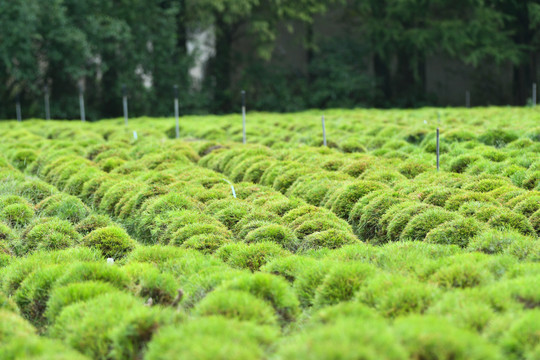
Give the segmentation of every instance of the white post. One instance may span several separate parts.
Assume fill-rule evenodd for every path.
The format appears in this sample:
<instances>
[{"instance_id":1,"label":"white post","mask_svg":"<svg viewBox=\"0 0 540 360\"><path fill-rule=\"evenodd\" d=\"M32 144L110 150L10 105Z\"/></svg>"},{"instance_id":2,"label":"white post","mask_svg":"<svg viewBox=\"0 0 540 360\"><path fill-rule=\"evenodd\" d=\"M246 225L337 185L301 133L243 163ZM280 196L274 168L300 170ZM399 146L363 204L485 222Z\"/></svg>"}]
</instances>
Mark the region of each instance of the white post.
<instances>
[{"instance_id":1,"label":"white post","mask_svg":"<svg viewBox=\"0 0 540 360\"><path fill-rule=\"evenodd\" d=\"M325 125L325 117L326 116L322 115L322 122L323 138L323 144L326 148L327 144L326 132Z\"/></svg>"},{"instance_id":2,"label":"white post","mask_svg":"<svg viewBox=\"0 0 540 360\"><path fill-rule=\"evenodd\" d=\"M180 135L179 124L179 110L178 91L178 85L174 85L174 107L175 119L175 123L176 139L179 139Z\"/></svg>"},{"instance_id":3,"label":"white post","mask_svg":"<svg viewBox=\"0 0 540 360\"><path fill-rule=\"evenodd\" d=\"M125 124L126 128L128 125L128 107L127 92L126 85L122 85L123 103L123 109Z\"/></svg>"},{"instance_id":4,"label":"white post","mask_svg":"<svg viewBox=\"0 0 540 360\"><path fill-rule=\"evenodd\" d=\"M49 93L48 88L49 87L45 86L44 90L44 94L45 112L45 116L46 120L50 120L50 110L49 97Z\"/></svg>"},{"instance_id":5,"label":"white post","mask_svg":"<svg viewBox=\"0 0 540 360\"><path fill-rule=\"evenodd\" d=\"M437 171L441 170L440 169L440 133L439 128L437 128L436 137L436 159Z\"/></svg>"},{"instance_id":6,"label":"white post","mask_svg":"<svg viewBox=\"0 0 540 360\"><path fill-rule=\"evenodd\" d=\"M537 102L537 84L535 83L533 83L532 94L532 106L535 107Z\"/></svg>"},{"instance_id":7,"label":"white post","mask_svg":"<svg viewBox=\"0 0 540 360\"><path fill-rule=\"evenodd\" d=\"M241 93L242 95L242 108L243 126L243 144L245 144L247 143L246 136L246 111L245 94L246 94L244 90L243 89Z\"/></svg>"},{"instance_id":8,"label":"white post","mask_svg":"<svg viewBox=\"0 0 540 360\"><path fill-rule=\"evenodd\" d=\"M17 121L21 122L22 120L22 114L20 100L20 94L17 94L16 97L16 111Z\"/></svg>"},{"instance_id":9,"label":"white post","mask_svg":"<svg viewBox=\"0 0 540 360\"><path fill-rule=\"evenodd\" d=\"M79 90L79 97L80 113L81 121L84 122L86 121L85 112L84 97L83 93L83 89L82 85L80 85Z\"/></svg>"}]
</instances>

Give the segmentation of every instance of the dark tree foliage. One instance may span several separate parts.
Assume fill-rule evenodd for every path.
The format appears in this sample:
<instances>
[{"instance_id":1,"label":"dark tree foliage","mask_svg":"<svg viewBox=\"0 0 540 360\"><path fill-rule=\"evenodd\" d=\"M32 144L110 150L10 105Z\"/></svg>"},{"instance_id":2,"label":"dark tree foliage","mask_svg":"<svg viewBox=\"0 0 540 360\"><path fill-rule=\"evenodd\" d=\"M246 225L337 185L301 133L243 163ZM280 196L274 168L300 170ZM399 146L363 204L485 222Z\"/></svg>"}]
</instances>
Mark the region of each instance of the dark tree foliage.
<instances>
[{"instance_id":1,"label":"dark tree foliage","mask_svg":"<svg viewBox=\"0 0 540 360\"><path fill-rule=\"evenodd\" d=\"M52 118L78 118L77 88L84 87L88 119L95 119L120 116L122 83L128 87L131 115L171 115L172 85L179 84L182 113L224 113L236 111L241 89L247 89L250 109L273 111L290 111L311 108L374 106L383 107L406 107L436 104L437 99L426 90L426 62L431 55L443 56L476 67L475 77L484 76L488 65L497 68L512 67L512 104L523 105L530 99L531 83L539 80L537 66L540 49L540 0L157 0L0 0L0 118L15 118L15 97L20 93L24 117L44 117L43 90L46 85L50 89ZM189 73L195 57L187 47L192 33L209 28L214 32L214 54L205 65L203 84L194 83ZM303 55L304 66L297 66L275 48L285 32L298 41L293 44ZM343 28L340 34L325 37L317 27L331 14L339 14L333 19ZM497 88L486 83L483 90L492 99L498 99Z\"/></svg>"}]
</instances>

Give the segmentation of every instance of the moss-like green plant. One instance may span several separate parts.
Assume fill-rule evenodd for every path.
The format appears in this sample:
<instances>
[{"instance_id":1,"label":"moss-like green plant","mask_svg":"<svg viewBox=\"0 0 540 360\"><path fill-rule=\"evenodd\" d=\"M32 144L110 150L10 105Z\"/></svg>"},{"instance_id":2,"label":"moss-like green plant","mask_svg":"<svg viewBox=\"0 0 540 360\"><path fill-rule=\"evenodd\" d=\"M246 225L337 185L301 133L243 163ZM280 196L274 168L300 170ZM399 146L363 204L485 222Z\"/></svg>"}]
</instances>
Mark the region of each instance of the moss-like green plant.
<instances>
[{"instance_id":1,"label":"moss-like green plant","mask_svg":"<svg viewBox=\"0 0 540 360\"><path fill-rule=\"evenodd\" d=\"M296 249L298 245L298 241L296 237L290 229L282 225L276 224L268 224L253 230L248 233L244 239L245 243L273 242L280 245L285 249L292 251Z\"/></svg>"},{"instance_id":2,"label":"moss-like green plant","mask_svg":"<svg viewBox=\"0 0 540 360\"><path fill-rule=\"evenodd\" d=\"M12 204L4 207L0 212L0 221L3 221L13 227L21 227L27 225L31 221L34 216L34 211L32 207L26 204L19 203L17 204Z\"/></svg>"},{"instance_id":3,"label":"moss-like green plant","mask_svg":"<svg viewBox=\"0 0 540 360\"><path fill-rule=\"evenodd\" d=\"M395 331L402 343L409 353L411 358L440 360L445 359L503 359L497 347L492 345L477 334L471 331L464 330L454 326L443 318L439 317L431 317L415 315L396 320L394 325Z\"/></svg>"},{"instance_id":4,"label":"moss-like green plant","mask_svg":"<svg viewBox=\"0 0 540 360\"><path fill-rule=\"evenodd\" d=\"M119 293L118 289L109 283L98 281L85 281L81 282L71 283L67 285L56 287L52 290L47 301L45 315L49 323L54 323L56 318L64 308L72 304L85 301L106 293L117 292Z\"/></svg>"},{"instance_id":5,"label":"moss-like green plant","mask_svg":"<svg viewBox=\"0 0 540 360\"><path fill-rule=\"evenodd\" d=\"M85 218L76 225L75 230L79 233L84 236L97 229L98 229L113 225L112 219L105 215L91 214Z\"/></svg>"},{"instance_id":6,"label":"moss-like green plant","mask_svg":"<svg viewBox=\"0 0 540 360\"><path fill-rule=\"evenodd\" d=\"M219 315L228 318L244 321L249 321L263 325L273 325L277 324L277 317L272 306L268 303L245 291L221 290L216 290L207 295L200 303L195 306L194 313L201 316Z\"/></svg>"},{"instance_id":7,"label":"moss-like green plant","mask_svg":"<svg viewBox=\"0 0 540 360\"><path fill-rule=\"evenodd\" d=\"M263 326L248 322L214 316L194 319L180 326L170 326L162 329L148 345L148 349L145 355L146 360L178 359L177 358L209 360L219 359L255 360L263 357L272 343L276 341L279 332L275 327Z\"/></svg>"},{"instance_id":8,"label":"moss-like green plant","mask_svg":"<svg viewBox=\"0 0 540 360\"><path fill-rule=\"evenodd\" d=\"M49 197L40 202L36 207L38 213L42 216L54 216L63 220L67 220L74 224L77 223L89 215L90 212L87 206L83 204L81 200L74 196L61 193Z\"/></svg>"},{"instance_id":9,"label":"moss-like green plant","mask_svg":"<svg viewBox=\"0 0 540 360\"><path fill-rule=\"evenodd\" d=\"M322 307L337 304L338 302L351 300L355 294L369 277L374 273L374 268L368 264L358 263L347 263L340 264L332 268L328 274L324 278L316 291L314 302L314 307Z\"/></svg>"},{"instance_id":10,"label":"moss-like green plant","mask_svg":"<svg viewBox=\"0 0 540 360\"><path fill-rule=\"evenodd\" d=\"M182 243L181 247L188 249L193 249L201 252L205 254L212 254L217 251L220 247L233 242L230 238L217 234L201 234L192 236Z\"/></svg>"},{"instance_id":11,"label":"moss-like green plant","mask_svg":"<svg viewBox=\"0 0 540 360\"><path fill-rule=\"evenodd\" d=\"M429 209L415 216L411 219L403 230L400 237L401 241L422 241L431 230L440 225L458 219L460 215L438 208Z\"/></svg>"},{"instance_id":12,"label":"moss-like green plant","mask_svg":"<svg viewBox=\"0 0 540 360\"><path fill-rule=\"evenodd\" d=\"M265 273L250 274L242 275L222 284L216 291L221 290L233 290L246 291L270 304L274 309L280 321L284 324L295 320L299 314L299 302L294 292L286 280L278 276Z\"/></svg>"},{"instance_id":13,"label":"moss-like green plant","mask_svg":"<svg viewBox=\"0 0 540 360\"><path fill-rule=\"evenodd\" d=\"M78 243L81 237L75 230L72 224L68 221L55 218L43 218L37 223L30 227L29 231L24 233L22 239L15 239L13 242L14 251L19 255L25 255L33 251L46 250L55 250L64 249L73 246Z\"/></svg>"},{"instance_id":14,"label":"moss-like green plant","mask_svg":"<svg viewBox=\"0 0 540 360\"><path fill-rule=\"evenodd\" d=\"M151 298L153 304L172 304L178 293L179 285L175 278L170 274L166 273L162 273L153 265L146 263L131 263L121 268L130 278L129 290L134 294L145 299Z\"/></svg>"},{"instance_id":15,"label":"moss-like green plant","mask_svg":"<svg viewBox=\"0 0 540 360\"><path fill-rule=\"evenodd\" d=\"M508 212L500 213L495 215L489 220L488 225L494 228L503 230L506 229L513 229L519 232L524 235L536 236L536 232L528 219L524 215L510 211L506 211Z\"/></svg>"},{"instance_id":16,"label":"moss-like green plant","mask_svg":"<svg viewBox=\"0 0 540 360\"><path fill-rule=\"evenodd\" d=\"M136 242L128 235L124 229L116 226L107 226L109 227L100 228L93 231L83 238L82 243L86 246L97 249L102 253L104 257L118 259L120 259L124 257L136 247Z\"/></svg>"},{"instance_id":17,"label":"moss-like green plant","mask_svg":"<svg viewBox=\"0 0 540 360\"><path fill-rule=\"evenodd\" d=\"M461 247L466 247L471 239L485 229L473 218L463 218L441 224L427 233L425 241L429 243L457 245Z\"/></svg>"},{"instance_id":18,"label":"moss-like green plant","mask_svg":"<svg viewBox=\"0 0 540 360\"><path fill-rule=\"evenodd\" d=\"M359 243L359 240L350 232L334 229L327 230L316 232L304 237L300 243L298 250L304 252L309 250L326 249L336 249L346 245L349 245Z\"/></svg>"},{"instance_id":19,"label":"moss-like green plant","mask_svg":"<svg viewBox=\"0 0 540 360\"><path fill-rule=\"evenodd\" d=\"M340 190L334 195L335 199L331 204L331 209L335 214L344 219L348 219L350 212L357 201L364 196L371 192L387 188L385 184L379 182L362 180L355 182L347 186Z\"/></svg>"},{"instance_id":20,"label":"moss-like green plant","mask_svg":"<svg viewBox=\"0 0 540 360\"><path fill-rule=\"evenodd\" d=\"M216 253L216 256L230 265L236 268L241 268L248 269L252 271L256 271L262 266L271 260L278 257L290 255L290 253L283 249L280 245L269 242L259 242L261 243L249 244L237 243L227 244L218 249Z\"/></svg>"}]
</instances>

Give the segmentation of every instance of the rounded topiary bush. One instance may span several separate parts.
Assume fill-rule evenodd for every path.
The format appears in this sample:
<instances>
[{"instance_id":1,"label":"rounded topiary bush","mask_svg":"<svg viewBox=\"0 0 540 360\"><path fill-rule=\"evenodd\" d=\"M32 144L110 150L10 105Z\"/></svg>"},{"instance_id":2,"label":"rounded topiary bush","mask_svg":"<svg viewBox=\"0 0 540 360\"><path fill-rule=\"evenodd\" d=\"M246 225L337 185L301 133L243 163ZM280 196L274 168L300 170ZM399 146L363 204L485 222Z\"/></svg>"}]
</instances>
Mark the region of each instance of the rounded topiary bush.
<instances>
[{"instance_id":1,"label":"rounded topiary bush","mask_svg":"<svg viewBox=\"0 0 540 360\"><path fill-rule=\"evenodd\" d=\"M404 229L412 218L428 210L433 208L433 206L427 204L412 202L404 202L402 203L398 203L388 210L381 219L381 228L386 231L386 236L389 241L398 241ZM383 223L383 221L387 223L386 230Z\"/></svg>"},{"instance_id":2,"label":"rounded topiary bush","mask_svg":"<svg viewBox=\"0 0 540 360\"><path fill-rule=\"evenodd\" d=\"M341 247L347 245L355 244L360 242L353 233L341 230L335 229L328 229L330 230L321 231L313 233L303 238L299 246L298 251L304 251L322 249L336 249Z\"/></svg>"},{"instance_id":3,"label":"rounded topiary bush","mask_svg":"<svg viewBox=\"0 0 540 360\"><path fill-rule=\"evenodd\" d=\"M284 248L293 251L297 248L298 240L291 230L283 225L275 224L269 224L260 227L249 232L244 239L245 243L273 242L280 245Z\"/></svg>"},{"instance_id":4,"label":"rounded topiary bush","mask_svg":"<svg viewBox=\"0 0 540 360\"><path fill-rule=\"evenodd\" d=\"M32 207L26 204L20 203L5 206L0 212L0 221L3 221L13 227L21 227L27 225L31 221L34 216L34 211Z\"/></svg>"},{"instance_id":5,"label":"rounded topiary bush","mask_svg":"<svg viewBox=\"0 0 540 360\"><path fill-rule=\"evenodd\" d=\"M82 244L98 250L102 253L104 257L118 259L125 257L128 254L136 247L136 242L128 235L124 229L116 226L110 226L102 228L93 231L84 237L82 241Z\"/></svg>"},{"instance_id":6,"label":"rounded topiary bush","mask_svg":"<svg viewBox=\"0 0 540 360\"><path fill-rule=\"evenodd\" d=\"M398 319L394 323L394 330L399 340L407 350L411 359L428 359L432 360L455 359L502 359L501 354L496 346L491 344L482 337L475 333L454 326L443 318L438 317L415 315Z\"/></svg>"},{"instance_id":7,"label":"rounded topiary bush","mask_svg":"<svg viewBox=\"0 0 540 360\"><path fill-rule=\"evenodd\" d=\"M431 230L440 225L458 219L460 215L438 208L429 209L413 217L407 224L401 233L400 240L405 241L422 241Z\"/></svg>"},{"instance_id":8,"label":"rounded topiary bush","mask_svg":"<svg viewBox=\"0 0 540 360\"><path fill-rule=\"evenodd\" d=\"M252 274L241 275L228 281L223 283L216 291L229 290L245 291L266 302L272 306L280 321L284 324L295 320L298 316L300 312L299 307L299 302L293 290L285 279L271 274L263 273L256 273Z\"/></svg>"},{"instance_id":9,"label":"rounded topiary bush","mask_svg":"<svg viewBox=\"0 0 540 360\"><path fill-rule=\"evenodd\" d=\"M365 284L355 295L356 300L374 309L383 316L392 318L411 313L422 313L427 310L433 301L438 295L438 291L434 286L417 281L413 279L398 275L382 273L368 279Z\"/></svg>"},{"instance_id":10,"label":"rounded topiary bush","mask_svg":"<svg viewBox=\"0 0 540 360\"><path fill-rule=\"evenodd\" d=\"M526 236L514 230L503 230L489 229L491 230L484 231L475 236L469 243L468 249L471 251L477 251L489 254L508 254L516 257L521 260L527 260L538 261L540 258L540 245L537 240L533 237Z\"/></svg>"},{"instance_id":11,"label":"rounded topiary bush","mask_svg":"<svg viewBox=\"0 0 540 360\"><path fill-rule=\"evenodd\" d=\"M472 238L484 230L485 230L478 221L472 218L463 218L441 224L427 233L425 241L429 243L452 245L457 245L461 247L466 247Z\"/></svg>"},{"instance_id":12,"label":"rounded topiary bush","mask_svg":"<svg viewBox=\"0 0 540 360\"><path fill-rule=\"evenodd\" d=\"M172 235L169 244L172 245L182 245L186 241L191 238L195 236L202 235L212 235L219 236L226 239L231 237L229 230L221 224L216 222L209 223L203 222L193 223L185 226L181 228Z\"/></svg>"},{"instance_id":13,"label":"rounded topiary bush","mask_svg":"<svg viewBox=\"0 0 540 360\"><path fill-rule=\"evenodd\" d=\"M252 271L256 271L265 264L275 258L289 255L290 253L277 244L269 242L261 242L259 243L251 244L235 243L227 244L221 247L216 251L215 255L222 260L233 267L238 268L248 269Z\"/></svg>"},{"instance_id":14,"label":"rounded topiary bush","mask_svg":"<svg viewBox=\"0 0 540 360\"><path fill-rule=\"evenodd\" d=\"M364 196L373 191L380 190L388 187L385 184L373 181L357 181L339 190L333 196L336 198L332 201L330 209L338 216L344 219L348 219L350 212L357 201Z\"/></svg>"},{"instance_id":15,"label":"rounded topiary bush","mask_svg":"<svg viewBox=\"0 0 540 360\"><path fill-rule=\"evenodd\" d=\"M500 205L500 203L496 201L493 197L489 195L484 193L474 192L461 192L450 197L445 203L445 209L452 211L457 211L464 203L474 201L492 204L495 205Z\"/></svg>"},{"instance_id":16,"label":"rounded topiary bush","mask_svg":"<svg viewBox=\"0 0 540 360\"><path fill-rule=\"evenodd\" d=\"M216 316L211 316L194 319L179 326L171 326L161 329L148 345L148 349L145 354L145 359L150 360L197 359L204 360L225 359L252 360L264 358L269 348L278 339L279 331L276 327L263 326L248 322Z\"/></svg>"},{"instance_id":17,"label":"rounded topiary bush","mask_svg":"<svg viewBox=\"0 0 540 360\"><path fill-rule=\"evenodd\" d=\"M99 281L83 281L53 288L48 299L46 307L45 316L50 323L54 323L56 318L64 308L72 304L88 300L103 294L113 292L120 292L114 286L108 283Z\"/></svg>"},{"instance_id":18,"label":"rounded topiary bush","mask_svg":"<svg viewBox=\"0 0 540 360\"><path fill-rule=\"evenodd\" d=\"M514 132L501 129L490 129L485 132L478 137L479 141L487 145L494 146L497 148L501 148L514 141L518 139L518 136Z\"/></svg>"},{"instance_id":19,"label":"rounded topiary bush","mask_svg":"<svg viewBox=\"0 0 540 360\"><path fill-rule=\"evenodd\" d=\"M296 359L300 360L317 359L349 359L378 360L382 359L389 360L403 360L408 359L408 354L396 338L387 323L377 319L371 319L364 321L360 318L354 318L347 319L341 318L332 323L315 326L307 329L289 338L277 348L276 359Z\"/></svg>"},{"instance_id":20,"label":"rounded topiary bush","mask_svg":"<svg viewBox=\"0 0 540 360\"><path fill-rule=\"evenodd\" d=\"M374 267L368 264L351 262L353 263L347 263L339 264L333 267L324 278L316 291L314 302L314 306L318 307L322 307L339 303L339 302L351 300L356 292L360 289L367 279L375 273Z\"/></svg>"},{"instance_id":21,"label":"rounded topiary bush","mask_svg":"<svg viewBox=\"0 0 540 360\"><path fill-rule=\"evenodd\" d=\"M205 254L211 254L215 252L222 246L231 243L232 241L231 239L219 234L201 234L192 236L183 242L181 246L183 248L196 250Z\"/></svg>"},{"instance_id":22,"label":"rounded topiary bush","mask_svg":"<svg viewBox=\"0 0 540 360\"><path fill-rule=\"evenodd\" d=\"M174 276L168 273L162 272L156 267L147 263L131 263L121 268L131 280L128 289L136 296L146 299L152 298L153 304L162 304L167 305L173 303L178 294L179 285Z\"/></svg>"},{"instance_id":23,"label":"rounded topiary bush","mask_svg":"<svg viewBox=\"0 0 540 360\"><path fill-rule=\"evenodd\" d=\"M527 235L536 236L536 232L528 219L524 215L510 211L506 211L495 215L489 220L488 225L494 228L499 229L512 229L516 230L522 234Z\"/></svg>"},{"instance_id":24,"label":"rounded topiary bush","mask_svg":"<svg viewBox=\"0 0 540 360\"><path fill-rule=\"evenodd\" d=\"M21 239L14 242L14 248L16 253L21 256L33 251L46 250L57 250L67 248L76 245L82 237L78 234L72 224L68 221L55 218L44 218L26 230Z\"/></svg>"},{"instance_id":25,"label":"rounded topiary bush","mask_svg":"<svg viewBox=\"0 0 540 360\"><path fill-rule=\"evenodd\" d=\"M49 197L40 202L36 207L38 213L42 216L54 216L63 220L67 220L74 224L77 223L89 215L90 212L87 206L83 204L81 200L74 196L61 193Z\"/></svg>"},{"instance_id":26,"label":"rounded topiary bush","mask_svg":"<svg viewBox=\"0 0 540 360\"><path fill-rule=\"evenodd\" d=\"M75 228L77 232L84 236L97 229L113 225L113 221L109 217L105 215L91 214L78 223Z\"/></svg>"},{"instance_id":27,"label":"rounded topiary bush","mask_svg":"<svg viewBox=\"0 0 540 360\"><path fill-rule=\"evenodd\" d=\"M215 315L242 321L248 321L263 325L277 325L277 317L272 306L268 303L245 291L229 290L216 290L207 295L204 299L195 306L193 313L200 316L210 316Z\"/></svg>"},{"instance_id":28,"label":"rounded topiary bush","mask_svg":"<svg viewBox=\"0 0 540 360\"><path fill-rule=\"evenodd\" d=\"M477 161L481 159L481 157L477 155L464 154L457 157L450 162L449 166L449 170L452 172L458 173L462 173L466 171L468 167L469 167Z\"/></svg>"},{"instance_id":29,"label":"rounded topiary bush","mask_svg":"<svg viewBox=\"0 0 540 360\"><path fill-rule=\"evenodd\" d=\"M514 211L522 214L527 217L531 217L534 213L539 211L540 209L540 196L536 195L537 196L531 196L524 199L517 204L515 206L513 209Z\"/></svg>"}]
</instances>

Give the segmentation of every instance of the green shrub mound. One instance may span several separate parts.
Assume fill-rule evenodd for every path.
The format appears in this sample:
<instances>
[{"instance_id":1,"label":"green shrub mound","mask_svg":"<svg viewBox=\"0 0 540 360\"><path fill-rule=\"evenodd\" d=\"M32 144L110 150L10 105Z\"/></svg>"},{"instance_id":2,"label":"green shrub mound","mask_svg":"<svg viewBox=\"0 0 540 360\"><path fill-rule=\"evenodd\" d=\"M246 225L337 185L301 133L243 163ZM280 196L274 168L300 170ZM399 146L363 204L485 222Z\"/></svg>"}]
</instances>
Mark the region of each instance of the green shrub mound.
<instances>
[{"instance_id":1,"label":"green shrub mound","mask_svg":"<svg viewBox=\"0 0 540 360\"><path fill-rule=\"evenodd\" d=\"M430 281L443 288L467 288L485 285L491 281L492 281L492 276L485 265L465 258L454 257L456 262L452 264L442 266L430 276Z\"/></svg>"},{"instance_id":2,"label":"green shrub mound","mask_svg":"<svg viewBox=\"0 0 540 360\"><path fill-rule=\"evenodd\" d=\"M472 218L464 218L441 224L427 233L424 241L429 243L457 245L463 248L466 247L471 239L481 232L486 230L474 219Z\"/></svg>"},{"instance_id":3,"label":"green shrub mound","mask_svg":"<svg viewBox=\"0 0 540 360\"><path fill-rule=\"evenodd\" d=\"M346 186L342 189L336 192L335 199L332 201L330 209L338 216L344 219L348 219L350 212L357 201L364 196L371 192L378 190L385 189L386 185L378 182L370 181L358 181L350 185Z\"/></svg>"},{"instance_id":4,"label":"green shrub mound","mask_svg":"<svg viewBox=\"0 0 540 360\"><path fill-rule=\"evenodd\" d=\"M440 225L459 219L459 216L454 213L438 208L429 209L413 217L407 224L401 233L400 240L405 241L420 241L424 240L430 231Z\"/></svg>"},{"instance_id":5,"label":"green shrub mound","mask_svg":"<svg viewBox=\"0 0 540 360\"><path fill-rule=\"evenodd\" d=\"M500 230L490 229L479 234L470 241L468 248L471 251L477 251L489 254L507 254L512 255L521 260L528 260L537 261L540 257L540 245L535 238L526 236L514 230Z\"/></svg>"},{"instance_id":6,"label":"green shrub mound","mask_svg":"<svg viewBox=\"0 0 540 360\"><path fill-rule=\"evenodd\" d=\"M35 251L48 250L59 250L74 246L80 241L81 237L75 230L72 224L68 221L55 218L43 218L38 222L30 226L27 233L23 234L22 239L16 239L13 243L13 249L17 255L22 256Z\"/></svg>"},{"instance_id":7,"label":"green shrub mound","mask_svg":"<svg viewBox=\"0 0 540 360\"><path fill-rule=\"evenodd\" d=\"M232 290L245 291L266 302L272 306L281 323L285 324L295 320L299 314L299 302L294 292L286 280L280 277L274 275L263 273L254 273L240 276L222 284L217 290Z\"/></svg>"},{"instance_id":8,"label":"green shrub mound","mask_svg":"<svg viewBox=\"0 0 540 360\"><path fill-rule=\"evenodd\" d=\"M120 259L124 257L136 247L136 242L128 235L124 229L116 226L107 226L109 227L100 228L93 231L82 239L82 244L89 247L97 249L107 258Z\"/></svg>"},{"instance_id":9,"label":"green shrub mound","mask_svg":"<svg viewBox=\"0 0 540 360\"><path fill-rule=\"evenodd\" d=\"M0 358L5 359L33 359L88 360L88 358L57 341L38 336L30 324L14 313L0 310Z\"/></svg>"},{"instance_id":10,"label":"green shrub mound","mask_svg":"<svg viewBox=\"0 0 540 360\"><path fill-rule=\"evenodd\" d=\"M128 288L133 294L147 300L151 298L153 304L162 304L166 305L171 304L175 301L180 286L174 276L168 273L162 273L153 265L146 263L131 263L121 268L127 275L131 279Z\"/></svg>"},{"instance_id":11,"label":"green shrub mound","mask_svg":"<svg viewBox=\"0 0 540 360\"><path fill-rule=\"evenodd\" d=\"M540 311L536 309L522 314L518 320L514 322L503 337L502 340L502 346L505 356L509 359L535 359L540 353L539 349L540 339Z\"/></svg>"},{"instance_id":12,"label":"green shrub mound","mask_svg":"<svg viewBox=\"0 0 540 360\"><path fill-rule=\"evenodd\" d=\"M90 212L87 206L83 204L81 200L74 196L61 193L59 194L53 195L41 201L36 207L38 213L42 216L57 217L63 220L66 220L74 224L79 222L89 215Z\"/></svg>"},{"instance_id":13,"label":"green shrub mound","mask_svg":"<svg viewBox=\"0 0 540 360\"><path fill-rule=\"evenodd\" d=\"M203 234L192 236L188 239L182 243L181 247L183 248L196 250L202 253L207 254L213 254L221 247L232 242L232 240L228 238L218 234Z\"/></svg>"},{"instance_id":14,"label":"green shrub mound","mask_svg":"<svg viewBox=\"0 0 540 360\"><path fill-rule=\"evenodd\" d=\"M427 204L412 202L404 202L402 203L398 203L390 208L388 210L380 220L380 226L382 231L386 230L386 238L390 241L397 241L399 240L404 229L412 218L434 207Z\"/></svg>"},{"instance_id":15,"label":"green shrub mound","mask_svg":"<svg viewBox=\"0 0 540 360\"><path fill-rule=\"evenodd\" d=\"M397 337L409 353L410 358L435 360L444 359L503 359L502 355L497 347L490 344L480 336L470 331L460 329L445 321L444 318L426 316L422 317L416 315L397 319L394 324L395 333Z\"/></svg>"},{"instance_id":16,"label":"green shrub mound","mask_svg":"<svg viewBox=\"0 0 540 360\"><path fill-rule=\"evenodd\" d=\"M222 225L218 223L217 224L211 223L194 223L185 226L181 228L172 235L169 244L179 246L189 239L195 236L206 235L213 235L218 236L224 238L230 238L230 233L228 229Z\"/></svg>"},{"instance_id":17,"label":"green shrub mound","mask_svg":"<svg viewBox=\"0 0 540 360\"><path fill-rule=\"evenodd\" d=\"M113 225L113 221L109 217L105 215L95 214L91 214L85 218L81 221L75 226L75 230L80 234L84 236L87 235L93 231L102 228Z\"/></svg>"},{"instance_id":18,"label":"green shrub mound","mask_svg":"<svg viewBox=\"0 0 540 360\"><path fill-rule=\"evenodd\" d=\"M536 232L530 222L524 215L509 211L501 213L494 216L489 220L488 225L493 228L503 230L507 229L511 229L515 230L524 235L537 236Z\"/></svg>"},{"instance_id":19,"label":"green shrub mound","mask_svg":"<svg viewBox=\"0 0 540 360\"><path fill-rule=\"evenodd\" d=\"M275 258L286 256L290 254L279 245L271 242L262 242L253 244L233 243L224 245L216 251L216 256L231 266L237 268L248 269L252 271L256 271L268 262Z\"/></svg>"},{"instance_id":20,"label":"green shrub mound","mask_svg":"<svg viewBox=\"0 0 540 360\"><path fill-rule=\"evenodd\" d=\"M57 192L55 187L45 182L38 179L26 179L26 180L17 184L17 192L23 197L27 199L32 203L36 204Z\"/></svg>"},{"instance_id":21,"label":"green shrub mound","mask_svg":"<svg viewBox=\"0 0 540 360\"><path fill-rule=\"evenodd\" d=\"M219 290L212 292L208 295L199 303L195 307L193 311L195 315L204 316L222 316L227 318L253 322L262 325L277 325L277 317L271 305L266 302L247 292L243 291L231 291Z\"/></svg>"},{"instance_id":22,"label":"green shrub mound","mask_svg":"<svg viewBox=\"0 0 540 360\"><path fill-rule=\"evenodd\" d=\"M350 245L355 244L360 242L352 233L341 230L334 229L330 229L324 231L316 232L304 237L300 243L298 250L302 252L310 250L325 249L336 249L346 245Z\"/></svg>"},{"instance_id":23,"label":"green shrub mound","mask_svg":"<svg viewBox=\"0 0 540 360\"><path fill-rule=\"evenodd\" d=\"M106 293L87 301L73 304L64 308L49 331L51 337L60 339L71 347L92 358L103 358L114 359L137 358L143 354L147 344L161 327L178 321L178 317L171 311L145 306L134 297L123 293Z\"/></svg>"},{"instance_id":24,"label":"green shrub mound","mask_svg":"<svg viewBox=\"0 0 540 360\"><path fill-rule=\"evenodd\" d=\"M356 263L343 263L335 266L326 274L317 288L314 300L314 306L318 308L339 303L339 302L351 300L356 292L364 285L367 279L375 273L375 269L370 264Z\"/></svg>"},{"instance_id":25,"label":"green shrub mound","mask_svg":"<svg viewBox=\"0 0 540 360\"><path fill-rule=\"evenodd\" d=\"M240 321L216 316L194 319L178 327L170 326L160 330L148 345L148 349L144 359L153 360L193 359L210 360L254 360L264 358L265 354L271 345L278 338L278 331L275 327L259 326L251 322Z\"/></svg>"},{"instance_id":26,"label":"green shrub mound","mask_svg":"<svg viewBox=\"0 0 540 360\"><path fill-rule=\"evenodd\" d=\"M353 301L347 301L345 302L341 302L335 305L324 307L314 312L310 318L309 325L326 324L331 324L344 319L355 319L360 322L365 321L370 321L380 319L380 315L371 308L364 304Z\"/></svg>"},{"instance_id":27,"label":"green shrub mound","mask_svg":"<svg viewBox=\"0 0 540 360\"><path fill-rule=\"evenodd\" d=\"M118 267L109 265L103 259L99 262L76 262L69 265L55 282L55 286L62 286L74 283L89 281L98 281L110 284L119 289L127 289L130 283L130 279L127 274Z\"/></svg>"},{"instance_id":28,"label":"green shrub mound","mask_svg":"<svg viewBox=\"0 0 540 360\"><path fill-rule=\"evenodd\" d=\"M0 212L0 220L12 227L22 227L26 225L31 221L34 216L34 211L32 207L26 204L20 203L5 206Z\"/></svg>"},{"instance_id":29,"label":"green shrub mound","mask_svg":"<svg viewBox=\"0 0 540 360\"><path fill-rule=\"evenodd\" d=\"M45 316L49 323L54 323L57 317L62 311L63 309L72 304L86 301L106 293L119 292L117 288L108 283L100 281L85 281L81 282L71 283L67 285L54 287L51 291L46 305Z\"/></svg>"},{"instance_id":30,"label":"green shrub mound","mask_svg":"<svg viewBox=\"0 0 540 360\"><path fill-rule=\"evenodd\" d=\"M387 274L382 273L367 280L365 285L355 295L356 300L374 309L382 316L393 318L412 313L423 314L438 295L438 290L434 287L403 276Z\"/></svg>"},{"instance_id":31,"label":"green shrub mound","mask_svg":"<svg viewBox=\"0 0 540 360\"><path fill-rule=\"evenodd\" d=\"M350 319L340 319L334 323L323 326L316 326L284 340L280 345L275 355L275 359L297 359L301 360L314 359L358 359L373 360L377 359L392 360L401 360L408 359L408 354L393 334L386 323L374 320L362 321L356 318Z\"/></svg>"},{"instance_id":32,"label":"green shrub mound","mask_svg":"<svg viewBox=\"0 0 540 360\"><path fill-rule=\"evenodd\" d=\"M298 244L298 240L290 229L282 225L276 224L268 224L270 225L265 225L249 232L243 240L247 243L272 242L281 245L285 249L293 251L297 248Z\"/></svg>"},{"instance_id":33,"label":"green shrub mound","mask_svg":"<svg viewBox=\"0 0 540 360\"><path fill-rule=\"evenodd\" d=\"M297 255L280 258L274 259L266 264L260 268L260 271L277 275L281 276L290 282L294 282L299 275L303 273L304 270L313 265L317 261L311 258Z\"/></svg>"}]
</instances>

